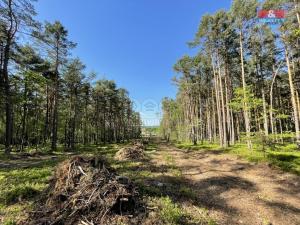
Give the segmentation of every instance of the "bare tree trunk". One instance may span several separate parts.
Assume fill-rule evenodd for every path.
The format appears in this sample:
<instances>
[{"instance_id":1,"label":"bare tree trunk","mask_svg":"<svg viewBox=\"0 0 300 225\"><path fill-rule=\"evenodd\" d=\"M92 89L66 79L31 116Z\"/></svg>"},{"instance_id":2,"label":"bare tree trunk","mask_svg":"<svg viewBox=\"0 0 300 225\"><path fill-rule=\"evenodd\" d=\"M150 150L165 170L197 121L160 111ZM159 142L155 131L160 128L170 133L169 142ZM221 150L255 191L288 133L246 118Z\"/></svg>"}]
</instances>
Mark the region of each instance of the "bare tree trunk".
<instances>
[{"instance_id":1,"label":"bare tree trunk","mask_svg":"<svg viewBox=\"0 0 300 225\"><path fill-rule=\"evenodd\" d=\"M300 101L299 94L297 90L295 90L296 94L296 100L297 106L297 110L299 114L298 115L298 119L300 120L299 116L300 118Z\"/></svg>"},{"instance_id":2,"label":"bare tree trunk","mask_svg":"<svg viewBox=\"0 0 300 225\"><path fill-rule=\"evenodd\" d=\"M268 136L268 123L267 112L266 105L265 94L264 89L262 89L262 93L263 105L263 112L264 124L264 128L265 136Z\"/></svg>"},{"instance_id":3,"label":"bare tree trunk","mask_svg":"<svg viewBox=\"0 0 300 225\"><path fill-rule=\"evenodd\" d=\"M5 98L5 102L6 122L6 126L5 133L6 131L5 142L5 152L6 154L10 154L11 150L12 139L13 129L12 106L11 91L8 73L8 68L10 49L10 44L11 40L9 38L6 45L4 49L4 56L2 73L4 85Z\"/></svg>"},{"instance_id":4,"label":"bare tree trunk","mask_svg":"<svg viewBox=\"0 0 300 225\"><path fill-rule=\"evenodd\" d=\"M299 124L298 112L297 107L296 99L295 95L295 91L292 74L290 66L290 62L288 53L287 48L285 45L285 57L288 70L289 83L291 94L291 98L294 114L294 121L295 125L296 139L298 141L300 141Z\"/></svg>"},{"instance_id":5,"label":"bare tree trunk","mask_svg":"<svg viewBox=\"0 0 300 225\"><path fill-rule=\"evenodd\" d=\"M225 110L224 96L222 80L221 74L221 70L220 65L219 66L218 64L219 70L219 80L220 96L221 100L222 116L222 121L223 135L222 146L226 147L228 146L227 137L226 115ZM217 63L219 64L219 62Z\"/></svg>"},{"instance_id":6,"label":"bare tree trunk","mask_svg":"<svg viewBox=\"0 0 300 225\"><path fill-rule=\"evenodd\" d=\"M299 0L294 0L295 6L296 15L299 27L300 30L300 16L298 10L298 8Z\"/></svg>"},{"instance_id":7,"label":"bare tree trunk","mask_svg":"<svg viewBox=\"0 0 300 225\"><path fill-rule=\"evenodd\" d=\"M27 115L27 89L26 80L25 83L24 88L24 92L23 99L24 97L23 109L22 122L21 139L21 151L23 151L25 142L26 125Z\"/></svg>"},{"instance_id":8,"label":"bare tree trunk","mask_svg":"<svg viewBox=\"0 0 300 225\"><path fill-rule=\"evenodd\" d=\"M235 137L235 131L234 122L233 111L234 110L230 109L231 121L231 144L234 145L235 143L236 138Z\"/></svg>"},{"instance_id":9,"label":"bare tree trunk","mask_svg":"<svg viewBox=\"0 0 300 225\"><path fill-rule=\"evenodd\" d=\"M48 138L49 132L49 116L50 112L49 99L49 87L47 83L46 86L46 112L45 117L44 132L44 139L43 137L44 144L45 144Z\"/></svg>"},{"instance_id":10,"label":"bare tree trunk","mask_svg":"<svg viewBox=\"0 0 300 225\"><path fill-rule=\"evenodd\" d=\"M57 88L58 84L55 84L55 89L53 104L52 124L51 147L51 151L56 151L57 145L57 126L58 110L57 99L58 99L57 95L58 87Z\"/></svg>"},{"instance_id":11,"label":"bare tree trunk","mask_svg":"<svg viewBox=\"0 0 300 225\"><path fill-rule=\"evenodd\" d=\"M217 139L216 130L216 113L215 111L216 107L214 99L214 93L212 89L211 93L212 91L211 95L212 107L213 110L212 111L213 124L212 126L213 136L213 140L215 143Z\"/></svg>"},{"instance_id":12,"label":"bare tree trunk","mask_svg":"<svg viewBox=\"0 0 300 225\"><path fill-rule=\"evenodd\" d=\"M223 136L222 127L221 110L220 102L219 89L218 90L219 85L218 78L216 73L217 73L214 65L213 58L212 59L212 64L214 76L215 97L216 97L217 115L218 121L219 139L220 146L224 147L223 146Z\"/></svg>"},{"instance_id":13,"label":"bare tree trunk","mask_svg":"<svg viewBox=\"0 0 300 225\"><path fill-rule=\"evenodd\" d=\"M244 56L243 49L243 34L241 30L240 32L240 54L241 62L242 78L242 82L244 98L244 102L243 107L245 124L247 141L248 149L252 149L252 144L250 139L251 137L250 118L250 113L248 109L247 99L246 92L247 91L246 88L245 74L244 67L244 59L243 54Z\"/></svg>"},{"instance_id":14,"label":"bare tree trunk","mask_svg":"<svg viewBox=\"0 0 300 225\"><path fill-rule=\"evenodd\" d=\"M58 101L59 83L59 44L59 40L56 40L56 44L55 49L56 53L55 70L54 92L53 109L52 128L52 134L51 147L51 151L56 151L57 147L57 135L58 117Z\"/></svg>"}]
</instances>

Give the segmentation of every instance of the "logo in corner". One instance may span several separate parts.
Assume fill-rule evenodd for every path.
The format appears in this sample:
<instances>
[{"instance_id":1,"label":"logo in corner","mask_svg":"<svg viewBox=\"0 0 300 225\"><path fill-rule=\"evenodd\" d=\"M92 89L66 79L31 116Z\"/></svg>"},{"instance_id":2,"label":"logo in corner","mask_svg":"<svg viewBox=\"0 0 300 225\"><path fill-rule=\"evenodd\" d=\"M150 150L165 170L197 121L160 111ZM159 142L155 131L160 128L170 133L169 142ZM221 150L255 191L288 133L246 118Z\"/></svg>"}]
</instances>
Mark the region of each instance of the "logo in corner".
<instances>
[{"instance_id":1,"label":"logo in corner","mask_svg":"<svg viewBox=\"0 0 300 225\"><path fill-rule=\"evenodd\" d=\"M258 10L257 13L257 18L264 23L269 24L279 24L283 22L286 14L285 10L275 10L271 9L269 10Z\"/></svg>"}]
</instances>

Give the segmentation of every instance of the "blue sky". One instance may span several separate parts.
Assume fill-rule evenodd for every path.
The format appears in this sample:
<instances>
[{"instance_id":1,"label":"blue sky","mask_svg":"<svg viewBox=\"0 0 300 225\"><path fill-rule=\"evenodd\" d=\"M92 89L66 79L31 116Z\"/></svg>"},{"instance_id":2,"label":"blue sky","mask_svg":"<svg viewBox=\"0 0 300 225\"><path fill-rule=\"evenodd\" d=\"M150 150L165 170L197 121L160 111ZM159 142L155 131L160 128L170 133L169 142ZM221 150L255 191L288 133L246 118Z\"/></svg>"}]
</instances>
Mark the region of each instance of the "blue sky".
<instances>
[{"instance_id":1,"label":"blue sky","mask_svg":"<svg viewBox=\"0 0 300 225\"><path fill-rule=\"evenodd\" d=\"M202 15L206 13L212 13L220 9L229 9L231 0L84 0L39 0L36 6L39 20L52 22L58 19L68 29L70 39L78 44L77 48L73 51L73 57L78 56L86 65L88 71L96 71L99 78L104 78L115 80L119 87L125 87L130 93L130 97L134 101L136 110L140 112L146 125L159 125L160 102L163 97L176 97L176 88L170 80L176 75L172 68L176 61L182 56L192 52L185 43L193 39Z\"/></svg>"}]
</instances>

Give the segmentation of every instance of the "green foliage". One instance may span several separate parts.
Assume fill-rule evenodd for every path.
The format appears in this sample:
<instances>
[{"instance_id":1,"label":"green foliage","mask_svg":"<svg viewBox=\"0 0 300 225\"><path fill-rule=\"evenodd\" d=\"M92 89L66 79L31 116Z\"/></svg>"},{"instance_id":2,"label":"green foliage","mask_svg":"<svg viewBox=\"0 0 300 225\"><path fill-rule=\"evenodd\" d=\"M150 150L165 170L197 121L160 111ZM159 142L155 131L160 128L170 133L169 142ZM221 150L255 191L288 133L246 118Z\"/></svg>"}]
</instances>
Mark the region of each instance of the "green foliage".
<instances>
[{"instance_id":1,"label":"green foliage","mask_svg":"<svg viewBox=\"0 0 300 225\"><path fill-rule=\"evenodd\" d=\"M14 221L12 220L8 220L6 221L5 221L3 225L16 225L18 224Z\"/></svg>"},{"instance_id":2,"label":"green foliage","mask_svg":"<svg viewBox=\"0 0 300 225\"><path fill-rule=\"evenodd\" d=\"M268 161L270 161L272 165L273 165L280 168L285 171L289 172L293 172L299 175L300 175L300 153L298 152L269 152L268 157Z\"/></svg>"},{"instance_id":3,"label":"green foliage","mask_svg":"<svg viewBox=\"0 0 300 225\"><path fill-rule=\"evenodd\" d=\"M280 119L287 119L291 116L284 114L276 114L275 118Z\"/></svg>"},{"instance_id":4,"label":"green foliage","mask_svg":"<svg viewBox=\"0 0 300 225\"><path fill-rule=\"evenodd\" d=\"M182 221L186 215L185 214L178 204L172 202L172 200L168 197L162 197L164 198L160 198L158 203L161 208L160 214L161 218L165 223L166 224L172 225L181 224Z\"/></svg>"},{"instance_id":5,"label":"green foliage","mask_svg":"<svg viewBox=\"0 0 300 225\"><path fill-rule=\"evenodd\" d=\"M246 87L246 92L245 94L243 88L236 88L234 91L234 98L231 100L230 105L231 106L233 110L238 111L242 110L244 107L245 102L247 105L247 110L256 109L259 107L261 107L263 103L262 104L262 99L256 98L251 90L251 87L247 86L249 87ZM244 97L245 96L247 97Z\"/></svg>"},{"instance_id":6,"label":"green foliage","mask_svg":"<svg viewBox=\"0 0 300 225\"><path fill-rule=\"evenodd\" d=\"M258 5L258 1L256 0L235 0L232 2L231 11L232 17L234 18L236 22L238 27L242 27L243 25L243 23L247 22L252 19L255 18L256 14L256 10Z\"/></svg>"},{"instance_id":7,"label":"green foliage","mask_svg":"<svg viewBox=\"0 0 300 225\"><path fill-rule=\"evenodd\" d=\"M298 38L300 38L300 29L296 29L295 32L295 36Z\"/></svg>"}]
</instances>

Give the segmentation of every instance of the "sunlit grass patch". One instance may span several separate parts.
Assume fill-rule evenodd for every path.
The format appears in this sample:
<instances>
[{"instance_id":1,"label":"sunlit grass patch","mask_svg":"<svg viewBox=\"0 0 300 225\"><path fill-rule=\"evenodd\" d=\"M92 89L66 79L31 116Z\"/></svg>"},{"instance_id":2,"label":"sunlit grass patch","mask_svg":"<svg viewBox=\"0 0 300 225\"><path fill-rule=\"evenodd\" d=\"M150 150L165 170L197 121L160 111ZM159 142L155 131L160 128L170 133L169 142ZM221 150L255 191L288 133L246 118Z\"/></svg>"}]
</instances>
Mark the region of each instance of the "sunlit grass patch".
<instances>
[{"instance_id":1,"label":"sunlit grass patch","mask_svg":"<svg viewBox=\"0 0 300 225\"><path fill-rule=\"evenodd\" d=\"M109 161L111 161L110 163L112 167L116 169L120 172L123 172L131 169L141 165L141 162L135 161L116 161L112 159Z\"/></svg>"},{"instance_id":2,"label":"sunlit grass patch","mask_svg":"<svg viewBox=\"0 0 300 225\"><path fill-rule=\"evenodd\" d=\"M300 152L273 152L268 154L268 160L274 165L284 170L284 171L288 171L293 172L299 175L300 175Z\"/></svg>"},{"instance_id":3,"label":"sunlit grass patch","mask_svg":"<svg viewBox=\"0 0 300 225\"><path fill-rule=\"evenodd\" d=\"M160 197L152 198L149 200L149 204L153 205L158 207L158 214L159 218L164 224L169 225L186 225L190 224L207 225L216 225L216 223L213 219L209 217L208 212L207 210L199 208L195 206L191 205L188 207L178 203L174 202L170 197L166 196L167 197Z\"/></svg>"},{"instance_id":4,"label":"sunlit grass patch","mask_svg":"<svg viewBox=\"0 0 300 225\"><path fill-rule=\"evenodd\" d=\"M146 147L145 151L149 153L154 152L158 149L158 145L155 143L149 143Z\"/></svg>"},{"instance_id":5,"label":"sunlit grass patch","mask_svg":"<svg viewBox=\"0 0 300 225\"><path fill-rule=\"evenodd\" d=\"M294 151L299 151L297 144L293 143L289 143L291 144L285 144L279 145L278 150L281 151L287 152Z\"/></svg>"},{"instance_id":6,"label":"sunlit grass patch","mask_svg":"<svg viewBox=\"0 0 300 225\"><path fill-rule=\"evenodd\" d=\"M7 225L16 225L18 220L23 216L24 216L24 212L30 208L31 208L32 204L32 202L26 202L25 204L21 203L8 206L0 204L0 224ZM3 216L2 218L2 222L1 220L1 216Z\"/></svg>"},{"instance_id":7,"label":"sunlit grass patch","mask_svg":"<svg viewBox=\"0 0 300 225\"><path fill-rule=\"evenodd\" d=\"M266 157L266 152L262 151L258 146L254 144L252 149L250 150L248 150L247 146L248 145L239 143L232 146L226 148L226 150L228 153L232 153L248 160L252 162L258 162L267 161Z\"/></svg>"},{"instance_id":8,"label":"sunlit grass patch","mask_svg":"<svg viewBox=\"0 0 300 225\"><path fill-rule=\"evenodd\" d=\"M29 209L31 204L35 200L39 193L43 191L47 187L49 179L50 178L55 167L60 160L46 160L41 162L38 164L30 164L25 168L6 168L0 170L0 217L2 216L3 219L2 224L14 224L20 215L27 209Z\"/></svg>"},{"instance_id":9,"label":"sunlit grass patch","mask_svg":"<svg viewBox=\"0 0 300 225\"><path fill-rule=\"evenodd\" d=\"M173 157L169 154L167 152L163 152L162 154L163 158L166 162L167 164L172 166L172 164L173 166L175 162Z\"/></svg>"},{"instance_id":10,"label":"sunlit grass patch","mask_svg":"<svg viewBox=\"0 0 300 225\"><path fill-rule=\"evenodd\" d=\"M42 168L12 169L0 170L0 202L5 204L9 204L15 202L16 202L20 199L26 199L34 197L36 193L43 190L47 184L48 180L52 173L53 169L52 167L46 167Z\"/></svg>"},{"instance_id":11,"label":"sunlit grass patch","mask_svg":"<svg viewBox=\"0 0 300 225\"><path fill-rule=\"evenodd\" d=\"M292 144L288 144L285 146L276 148L276 150L267 149L263 152L261 146L255 144L252 150L248 150L246 144L237 144L237 145L227 148L228 152L231 153L235 154L250 161L257 162L267 162L274 166L278 167L287 172L292 172L298 174L300 174L300 153L299 151L289 150L290 148L294 149L294 145Z\"/></svg>"},{"instance_id":12,"label":"sunlit grass patch","mask_svg":"<svg viewBox=\"0 0 300 225\"><path fill-rule=\"evenodd\" d=\"M158 206L159 208L159 215L161 220L166 224L174 225L179 224L183 224L183 220L184 221L186 216L187 216L183 210L179 205L175 203L168 197L163 197L159 198L153 199L154 204Z\"/></svg>"},{"instance_id":13,"label":"sunlit grass patch","mask_svg":"<svg viewBox=\"0 0 300 225\"><path fill-rule=\"evenodd\" d=\"M176 147L183 149L190 149L202 151L203 150L221 150L227 153L233 154L252 162L266 162L270 164L280 168L285 171L300 174L300 153L296 144L294 143L273 143L273 146L267 145L264 146L258 141L253 140L253 149L249 150L246 143L237 143L234 145L226 148L222 148L216 144L212 144L210 145L206 143L203 145L200 144L195 146L191 143L184 143L176 144Z\"/></svg>"},{"instance_id":14,"label":"sunlit grass patch","mask_svg":"<svg viewBox=\"0 0 300 225\"><path fill-rule=\"evenodd\" d=\"M206 142L198 143L197 145L193 145L195 144L189 142L179 143L175 144L176 147L182 149L197 151L198 150L219 150L221 149L219 145L214 143L210 143L205 141Z\"/></svg>"},{"instance_id":15,"label":"sunlit grass patch","mask_svg":"<svg viewBox=\"0 0 300 225\"><path fill-rule=\"evenodd\" d=\"M145 182L146 179L151 179L155 178L158 174L159 173L151 172L147 167L143 167L143 166L141 163L137 162L129 162L125 164L123 164L122 163L123 167L119 165L113 167L117 169L118 174L125 176L131 179L135 182ZM140 167L139 168L139 169L136 168Z\"/></svg>"}]
</instances>

